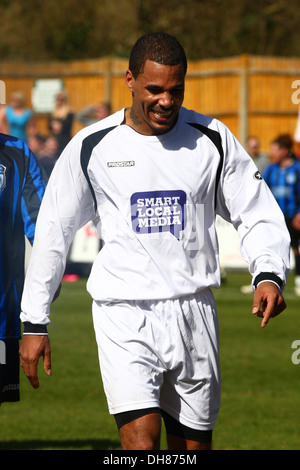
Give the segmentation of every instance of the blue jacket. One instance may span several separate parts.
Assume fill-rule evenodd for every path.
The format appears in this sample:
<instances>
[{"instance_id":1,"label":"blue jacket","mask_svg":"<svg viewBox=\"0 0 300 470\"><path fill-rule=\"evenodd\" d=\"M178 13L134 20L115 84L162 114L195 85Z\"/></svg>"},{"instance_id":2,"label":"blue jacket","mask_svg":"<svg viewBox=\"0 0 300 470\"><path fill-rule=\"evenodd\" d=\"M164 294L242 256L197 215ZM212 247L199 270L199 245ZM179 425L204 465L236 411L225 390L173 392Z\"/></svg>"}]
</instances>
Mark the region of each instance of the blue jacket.
<instances>
[{"instance_id":1,"label":"blue jacket","mask_svg":"<svg viewBox=\"0 0 300 470\"><path fill-rule=\"evenodd\" d=\"M25 142L11 136L0 134L0 339L20 338L20 300L22 294L24 279L25 243L25 235L31 243L33 243L36 221L41 201L45 191L47 181L33 154Z\"/></svg>"}]
</instances>

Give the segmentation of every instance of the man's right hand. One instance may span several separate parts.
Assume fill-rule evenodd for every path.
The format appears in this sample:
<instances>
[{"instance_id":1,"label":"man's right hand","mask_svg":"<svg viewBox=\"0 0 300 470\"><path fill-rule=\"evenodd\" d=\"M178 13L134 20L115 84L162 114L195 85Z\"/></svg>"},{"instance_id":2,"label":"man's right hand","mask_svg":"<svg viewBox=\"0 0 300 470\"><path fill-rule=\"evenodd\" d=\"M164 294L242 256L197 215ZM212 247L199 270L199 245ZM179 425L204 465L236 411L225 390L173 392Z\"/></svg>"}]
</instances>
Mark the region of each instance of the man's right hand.
<instances>
[{"instance_id":1,"label":"man's right hand","mask_svg":"<svg viewBox=\"0 0 300 470\"><path fill-rule=\"evenodd\" d=\"M51 351L49 339L47 335L40 335L28 334L23 336L19 353L20 355L20 364L23 369L25 374L30 382L33 388L39 388L39 382L37 374L37 370L39 358L43 355L44 370L49 377L52 373L51 368Z\"/></svg>"}]
</instances>

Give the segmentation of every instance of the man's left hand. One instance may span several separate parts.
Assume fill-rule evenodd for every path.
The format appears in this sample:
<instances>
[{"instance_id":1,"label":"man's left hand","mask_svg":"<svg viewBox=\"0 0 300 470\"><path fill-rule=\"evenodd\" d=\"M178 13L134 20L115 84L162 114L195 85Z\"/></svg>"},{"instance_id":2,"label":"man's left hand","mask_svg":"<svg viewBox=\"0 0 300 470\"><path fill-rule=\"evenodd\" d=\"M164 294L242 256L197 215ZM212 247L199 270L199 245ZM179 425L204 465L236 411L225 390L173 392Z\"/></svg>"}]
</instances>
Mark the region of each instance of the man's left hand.
<instances>
[{"instance_id":1,"label":"man's left hand","mask_svg":"<svg viewBox=\"0 0 300 470\"><path fill-rule=\"evenodd\" d=\"M254 294L252 313L258 317L262 318L261 326L264 328L270 319L278 315L286 308L286 304L284 300L283 296L279 288L276 284L272 282L264 281L258 285Z\"/></svg>"}]
</instances>

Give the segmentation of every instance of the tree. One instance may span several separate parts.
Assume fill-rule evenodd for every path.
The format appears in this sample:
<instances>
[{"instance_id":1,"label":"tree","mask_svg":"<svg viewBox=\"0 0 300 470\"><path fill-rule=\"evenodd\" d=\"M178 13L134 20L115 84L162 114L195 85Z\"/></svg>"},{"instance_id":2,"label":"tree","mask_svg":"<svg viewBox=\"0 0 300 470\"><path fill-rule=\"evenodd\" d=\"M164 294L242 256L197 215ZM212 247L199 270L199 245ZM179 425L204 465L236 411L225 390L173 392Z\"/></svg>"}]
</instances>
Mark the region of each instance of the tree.
<instances>
[{"instance_id":1,"label":"tree","mask_svg":"<svg viewBox=\"0 0 300 470\"><path fill-rule=\"evenodd\" d=\"M242 54L300 56L300 43L298 39L298 31L300 20L300 11L297 0L187 0L101 0L25 0L0 0L1 33L0 40L1 61L26 61L71 60L101 57L110 55L127 56L135 40L145 32L162 30L176 35L187 51L188 58L192 60L221 57Z\"/></svg>"}]
</instances>

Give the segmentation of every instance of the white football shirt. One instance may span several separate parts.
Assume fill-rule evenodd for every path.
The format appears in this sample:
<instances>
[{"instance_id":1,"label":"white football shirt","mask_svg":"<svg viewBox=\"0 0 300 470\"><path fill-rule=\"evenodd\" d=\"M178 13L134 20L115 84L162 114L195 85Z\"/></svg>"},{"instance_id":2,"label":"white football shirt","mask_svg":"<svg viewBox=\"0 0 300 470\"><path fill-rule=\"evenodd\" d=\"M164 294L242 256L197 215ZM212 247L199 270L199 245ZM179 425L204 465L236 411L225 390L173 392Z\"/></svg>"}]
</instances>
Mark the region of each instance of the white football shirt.
<instances>
[{"instance_id":1,"label":"white football shirt","mask_svg":"<svg viewBox=\"0 0 300 470\"><path fill-rule=\"evenodd\" d=\"M49 306L63 275L67 253L77 230L92 219L104 244L94 263L86 287L95 301L108 301L150 299L169 299L192 294L208 287L218 287L220 283L217 236L214 224L216 213L232 223L240 235L241 254L248 263L253 279L261 272L271 272L282 279L284 287L289 269L289 237L282 214L269 189L260 176L254 163L227 127L217 120L186 109L182 107L175 127L165 134L158 136L144 136L124 124L124 109L80 131L65 148L51 175L39 214L34 245L26 277L22 303L21 320L44 325L49 322Z\"/></svg>"}]
</instances>

